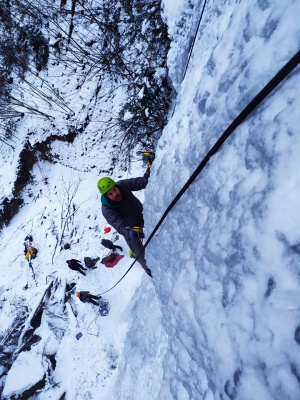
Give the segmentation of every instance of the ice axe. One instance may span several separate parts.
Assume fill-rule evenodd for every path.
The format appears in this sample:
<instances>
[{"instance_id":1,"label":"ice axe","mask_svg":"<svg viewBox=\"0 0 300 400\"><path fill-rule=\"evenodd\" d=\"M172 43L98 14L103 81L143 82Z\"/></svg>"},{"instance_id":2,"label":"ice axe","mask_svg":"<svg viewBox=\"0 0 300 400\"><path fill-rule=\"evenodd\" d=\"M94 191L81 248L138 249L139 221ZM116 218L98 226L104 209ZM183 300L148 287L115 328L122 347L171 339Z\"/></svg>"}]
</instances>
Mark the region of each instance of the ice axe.
<instances>
[{"instance_id":1,"label":"ice axe","mask_svg":"<svg viewBox=\"0 0 300 400\"><path fill-rule=\"evenodd\" d=\"M138 155L142 155L147 162L148 162L148 166L150 166L150 168L155 157L155 153L150 151L137 151L136 154Z\"/></svg>"},{"instance_id":2,"label":"ice axe","mask_svg":"<svg viewBox=\"0 0 300 400\"><path fill-rule=\"evenodd\" d=\"M137 151L136 154L138 155L142 155L144 160L147 162L146 174L149 176L149 170L151 167L155 157L155 153L150 151Z\"/></svg>"}]
</instances>

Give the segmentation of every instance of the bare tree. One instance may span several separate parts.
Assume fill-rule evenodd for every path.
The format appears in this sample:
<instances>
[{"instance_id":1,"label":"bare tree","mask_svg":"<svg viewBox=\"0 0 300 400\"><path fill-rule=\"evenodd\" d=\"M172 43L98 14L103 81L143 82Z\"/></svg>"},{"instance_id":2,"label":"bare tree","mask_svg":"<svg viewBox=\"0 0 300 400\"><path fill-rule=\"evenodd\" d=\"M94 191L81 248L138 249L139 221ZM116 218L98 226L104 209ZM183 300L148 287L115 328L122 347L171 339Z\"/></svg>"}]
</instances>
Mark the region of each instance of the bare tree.
<instances>
[{"instance_id":1,"label":"bare tree","mask_svg":"<svg viewBox=\"0 0 300 400\"><path fill-rule=\"evenodd\" d=\"M60 218L61 216L60 225L61 232L60 234L59 245L61 245L63 240L65 236L65 232L68 232L70 228L70 225L74 219L74 216L80 207L75 204L74 199L78 191L79 186L83 179L79 178L76 180L71 180L67 183L62 179L61 191L59 196L59 200L61 205L61 211Z\"/></svg>"},{"instance_id":2,"label":"bare tree","mask_svg":"<svg viewBox=\"0 0 300 400\"><path fill-rule=\"evenodd\" d=\"M59 228L53 219L51 229L56 238L56 242L52 257L52 264L58 246L61 246L66 234L70 229L71 224L74 220L74 217L80 206L76 204L74 200L76 195L78 191L79 186L83 179L82 180L79 176L76 180L72 179L68 182L65 182L63 178L61 186L57 194L57 197L61 206L60 213L60 224Z\"/></svg>"}]
</instances>

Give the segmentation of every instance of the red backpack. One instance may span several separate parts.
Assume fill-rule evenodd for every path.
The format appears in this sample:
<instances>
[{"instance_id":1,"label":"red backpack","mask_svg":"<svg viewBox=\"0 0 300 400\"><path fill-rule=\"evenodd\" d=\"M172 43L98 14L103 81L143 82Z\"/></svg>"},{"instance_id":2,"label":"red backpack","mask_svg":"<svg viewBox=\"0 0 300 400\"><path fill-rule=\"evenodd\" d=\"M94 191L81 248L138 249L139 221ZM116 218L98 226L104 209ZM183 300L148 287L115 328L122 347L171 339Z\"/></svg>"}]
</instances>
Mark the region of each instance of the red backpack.
<instances>
[{"instance_id":1,"label":"red backpack","mask_svg":"<svg viewBox=\"0 0 300 400\"><path fill-rule=\"evenodd\" d=\"M118 254L114 253L112 253L102 259L101 262L103 264L108 268L112 268L125 256L123 255Z\"/></svg>"}]
</instances>

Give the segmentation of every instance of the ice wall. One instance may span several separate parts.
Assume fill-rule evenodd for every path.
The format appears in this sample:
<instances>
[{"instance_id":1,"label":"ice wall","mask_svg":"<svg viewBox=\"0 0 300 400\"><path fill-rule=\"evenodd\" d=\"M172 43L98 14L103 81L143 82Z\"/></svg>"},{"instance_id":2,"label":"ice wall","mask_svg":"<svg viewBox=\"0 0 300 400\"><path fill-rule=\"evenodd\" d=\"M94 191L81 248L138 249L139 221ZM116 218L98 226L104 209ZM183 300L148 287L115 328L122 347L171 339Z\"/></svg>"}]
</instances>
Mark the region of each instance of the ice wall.
<instances>
[{"instance_id":1,"label":"ice wall","mask_svg":"<svg viewBox=\"0 0 300 400\"><path fill-rule=\"evenodd\" d=\"M299 168L300 138L298 132L300 103L298 91L300 76L298 67L252 114L233 134L175 206L147 248L147 260L155 278L136 294L136 303L132 310L132 325L125 344L127 358L122 367L127 376L131 373L135 396L130 397L130 388L124 388L121 377L115 386L120 399L138 398L137 393L143 389L147 399L235 399L294 400L300 397L300 337L299 263L300 253L299 210L300 180ZM204 3L163 0L165 16L173 42L169 60L171 75L179 89L175 111L160 140L150 182L146 190L145 205L146 228L148 236L169 204L196 168L209 149L238 114L275 74L300 48L300 28L296 17L300 11L300 3L295 1L207 2L184 80L181 85L180 77L185 68L181 38L190 39ZM155 372L151 374L149 364Z\"/></svg>"}]
</instances>

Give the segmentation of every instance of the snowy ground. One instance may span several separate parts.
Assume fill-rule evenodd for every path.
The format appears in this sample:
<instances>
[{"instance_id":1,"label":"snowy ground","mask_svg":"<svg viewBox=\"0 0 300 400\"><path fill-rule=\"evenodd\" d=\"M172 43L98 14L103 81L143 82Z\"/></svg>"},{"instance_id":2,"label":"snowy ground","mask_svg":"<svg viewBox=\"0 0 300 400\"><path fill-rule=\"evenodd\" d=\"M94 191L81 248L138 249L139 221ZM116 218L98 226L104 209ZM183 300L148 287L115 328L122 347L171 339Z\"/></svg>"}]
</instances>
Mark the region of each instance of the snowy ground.
<instances>
[{"instance_id":1,"label":"snowy ground","mask_svg":"<svg viewBox=\"0 0 300 400\"><path fill-rule=\"evenodd\" d=\"M297 134L300 102L298 92L300 77L299 67L283 83L234 133L180 200L148 246L146 255L154 277L152 281L137 264L119 285L105 296L111 304L110 316L97 318L94 307L79 302L73 295L67 307L67 318L62 312L60 291L55 293L37 331L42 338L30 351L21 353L8 375L2 396L8 396L40 378L47 369L45 354L56 354L57 365L51 376L53 380L36 398L57 400L66 391L66 400L101 399L151 399L296 400L300 398L300 341L299 256L300 252L299 213L300 176L299 171L300 138ZM178 92L175 111L159 142L150 182L145 192L146 231L149 235L166 208L190 176L211 146L245 105L300 48L300 30L297 17L300 13L300 3L295 1L281 2L207 2L185 79L181 84L189 41L195 30L203 2L164 0L163 4L170 35L173 41L169 59L170 73ZM76 284L76 288L97 294L109 289L131 265L128 254L111 271L100 265L84 277L67 268L66 259L107 255L107 251L100 245L104 227L96 185L101 170L109 167L109 147L105 150L96 135L96 145L79 135L72 144L55 143L52 150L60 156L58 164L42 162L34 167L35 180L24 192L25 205L1 235L3 265L0 272L1 331L9 327L18 307L22 304L34 311L51 280ZM67 185L73 186L81 179L74 201L79 208L72 219L64 242L72 241L70 250L55 249L56 239L61 233L61 207ZM35 280L23 257L22 241L31 232L40 254L34 262ZM139 176L143 171L142 163L137 161L129 175L115 170L115 177ZM74 337L79 331L84 335L78 340ZM127 248L121 237L117 243ZM59 336L59 320L64 336ZM44 184L43 175L48 177L48 185ZM106 237L115 240L115 232ZM75 318L71 306L79 312ZM52 327L53 318L56 322L56 330Z\"/></svg>"},{"instance_id":2,"label":"snowy ground","mask_svg":"<svg viewBox=\"0 0 300 400\"><path fill-rule=\"evenodd\" d=\"M62 284L76 282L76 290L87 290L95 294L109 289L125 272L131 263L124 240L121 238L116 242L124 248L125 256L114 269L109 269L99 262L97 269L88 271L86 278L67 267L66 260L73 258L83 261L85 256L102 258L110 252L100 244L102 238L115 240L116 233L104 234L105 222L101 217L100 203L96 185L98 178L97 174L77 172L70 168L59 163L55 165L45 162L41 162L33 169L34 181L24 194L25 204L9 226L3 230L1 239L3 256L6 261L1 271L2 294L1 327L3 331L9 327L16 308L25 303L31 309L35 309L51 279L58 278ZM15 389L16 383L23 385L23 381L16 378L16 374L24 379L30 379L24 376L24 365L34 369L39 356L38 368L43 369L42 353L50 347L49 354L56 353L57 367L53 377L58 386L54 392L45 392L40 398L56 398L67 390L69 398L97 398L96 394L114 374L122 351L123 341L128 328L129 319L122 317L128 303L145 275L141 267L133 266L133 272L111 293L104 296L110 302L111 310L107 317L97 317L97 309L91 305L84 304L72 295L72 302L78 314L76 319L70 309L63 327L66 331L60 344L50 328L51 318L43 320L37 332L43 339L27 356L25 361L20 357L19 366L14 365L6 382L4 394L9 393L10 388ZM61 236L63 222L61 213L66 204L68 193L73 194L80 181L74 200L75 207L79 209L70 220L70 226L62 243L71 243L71 249L65 250L56 245ZM39 251L37 259L33 261L34 277L23 254L23 240L29 234L33 235L35 245ZM60 143L60 154L65 154L70 165L76 165L78 158L66 149ZM135 174L142 174L143 168L141 161L136 167ZM84 334L78 342L74 336L80 331ZM40 168L45 176L49 177L48 184L44 183ZM89 157L90 165L98 161ZM80 148L80 144L76 142L73 146ZM33 372L31 379L37 378Z\"/></svg>"}]
</instances>

